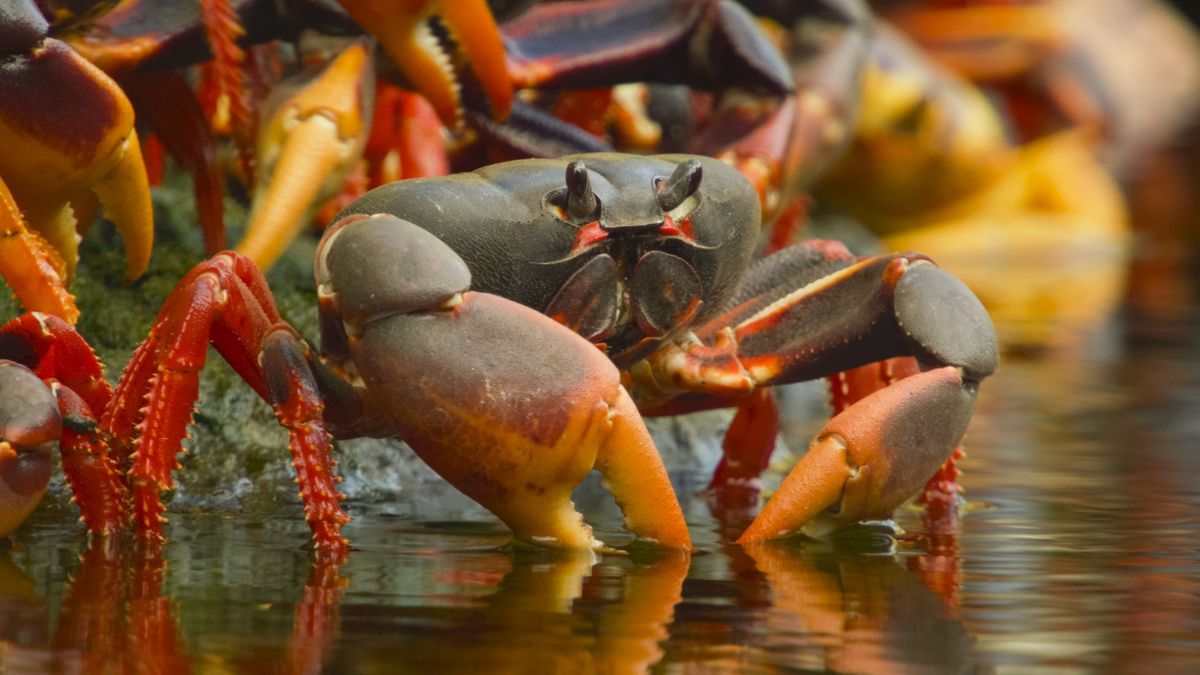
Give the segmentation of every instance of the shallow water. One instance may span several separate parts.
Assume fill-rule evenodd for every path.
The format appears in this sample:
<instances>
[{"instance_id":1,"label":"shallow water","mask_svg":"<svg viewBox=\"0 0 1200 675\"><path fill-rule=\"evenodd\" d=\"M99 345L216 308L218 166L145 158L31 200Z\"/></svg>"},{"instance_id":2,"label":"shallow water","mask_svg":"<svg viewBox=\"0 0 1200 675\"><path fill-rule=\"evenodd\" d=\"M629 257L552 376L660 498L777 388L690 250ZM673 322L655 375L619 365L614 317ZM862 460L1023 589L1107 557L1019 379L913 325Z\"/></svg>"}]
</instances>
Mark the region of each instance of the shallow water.
<instances>
[{"instance_id":1,"label":"shallow water","mask_svg":"<svg viewBox=\"0 0 1200 675\"><path fill-rule=\"evenodd\" d=\"M317 563L300 547L308 534L297 511L264 520L216 514L174 514L162 550L88 550L73 514L43 510L20 532L0 565L0 672L117 671L136 663L149 672L451 672L577 672L830 670L848 672L1080 671L1195 672L1200 670L1200 335L1192 320L1170 340L1143 339L1117 320L1110 327L1036 356L1009 358L983 391L963 464L969 505L955 534L932 534L914 509L896 514L905 533L894 541L887 529L864 527L835 542L791 542L749 550L727 543L749 516L735 511L718 520L697 492L706 477L700 470L675 475L698 551L690 560L649 550L600 557L511 548L505 528L454 496L418 496L407 517L359 512L346 531L358 548L342 566ZM619 515L593 483L577 496L580 506L605 540L620 544Z\"/></svg>"}]
</instances>

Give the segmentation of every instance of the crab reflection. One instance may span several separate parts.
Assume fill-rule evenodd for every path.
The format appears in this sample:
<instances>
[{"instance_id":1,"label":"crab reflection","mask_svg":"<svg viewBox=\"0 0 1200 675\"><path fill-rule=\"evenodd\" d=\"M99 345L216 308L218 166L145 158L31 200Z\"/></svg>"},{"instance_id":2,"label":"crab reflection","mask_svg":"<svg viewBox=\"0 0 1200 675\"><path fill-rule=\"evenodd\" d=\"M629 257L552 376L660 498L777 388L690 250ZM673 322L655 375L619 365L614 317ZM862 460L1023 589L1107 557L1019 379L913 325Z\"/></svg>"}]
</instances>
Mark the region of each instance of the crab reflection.
<instances>
[{"instance_id":1,"label":"crab reflection","mask_svg":"<svg viewBox=\"0 0 1200 675\"><path fill-rule=\"evenodd\" d=\"M281 647L249 655L241 649L196 660L206 645L188 644L191 633L180 623L181 605L163 586L168 570L161 546L93 543L83 554L57 611L39 592L30 577L6 556L0 557L0 672L105 672L180 673L205 669L311 673L340 669L342 659L361 664L363 660L426 672L434 668L485 668L489 672L527 672L532 660L548 669L575 672L643 672L659 661L690 562L684 554L641 551L598 559L590 551L570 552L485 550L470 554L470 565L428 569L429 588L449 583L459 588L454 598L425 597L418 607L380 604L374 594L346 601L350 586L344 557L315 558L294 608L291 633Z\"/></svg>"},{"instance_id":2,"label":"crab reflection","mask_svg":"<svg viewBox=\"0 0 1200 675\"><path fill-rule=\"evenodd\" d=\"M37 593L34 582L4 553L0 560L0 672L67 672L90 673L128 672L176 674L190 672L192 664L179 626L176 601L162 590L167 569L161 543L142 541L135 543L96 539L86 548L57 613L57 624L52 631L49 604ZM301 602L297 602L293 634L286 654L279 659L290 673L318 672L321 668L337 625L337 608L345 582L339 571L343 558L331 557L314 560Z\"/></svg>"},{"instance_id":3,"label":"crab reflection","mask_svg":"<svg viewBox=\"0 0 1200 675\"><path fill-rule=\"evenodd\" d=\"M470 602L425 602L420 606L390 607L371 603L343 607L345 630L338 650L351 662L386 662L392 670L507 673L511 672L642 673L660 660L689 567L689 556L677 552L634 551L629 555L596 557L589 551L514 550L492 551L474 555L470 568L431 573L435 581L460 586L456 594L461 600L463 587L474 586Z\"/></svg>"},{"instance_id":4,"label":"crab reflection","mask_svg":"<svg viewBox=\"0 0 1200 675\"><path fill-rule=\"evenodd\" d=\"M4 554L2 564L3 583L0 587L0 615L9 618L0 632L0 670L7 672L111 672L136 669L145 673L187 672L188 666L179 637L172 600L160 593L166 568L159 545L150 544L124 548L111 541L96 540L84 553L59 611L56 629L50 631L50 609L34 588L34 582Z\"/></svg>"},{"instance_id":5,"label":"crab reflection","mask_svg":"<svg viewBox=\"0 0 1200 675\"><path fill-rule=\"evenodd\" d=\"M764 578L771 595L772 610L767 613L762 630L775 647L784 647L787 641L801 641L804 653L813 657L812 667L841 672L889 673L909 670L916 664L934 671L959 672L972 669L972 641L964 625L946 607L946 596L928 587L926 573L915 574L900 564L894 556L831 552L814 553L802 547L773 544L750 547L745 550Z\"/></svg>"}]
</instances>

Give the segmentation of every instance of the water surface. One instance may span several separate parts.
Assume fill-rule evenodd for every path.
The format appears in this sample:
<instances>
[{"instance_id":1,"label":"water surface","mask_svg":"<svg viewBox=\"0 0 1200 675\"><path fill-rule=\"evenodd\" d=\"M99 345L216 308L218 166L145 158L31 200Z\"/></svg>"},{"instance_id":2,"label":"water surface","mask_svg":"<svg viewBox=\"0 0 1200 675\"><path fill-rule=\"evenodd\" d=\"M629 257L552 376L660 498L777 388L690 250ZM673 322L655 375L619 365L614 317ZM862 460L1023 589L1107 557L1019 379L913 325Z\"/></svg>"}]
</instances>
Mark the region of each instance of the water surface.
<instances>
[{"instance_id":1,"label":"water surface","mask_svg":"<svg viewBox=\"0 0 1200 675\"><path fill-rule=\"evenodd\" d=\"M360 511L346 531L358 548L343 565L321 564L300 547L308 535L298 510L253 518L223 514L174 514L162 549L88 547L73 514L43 509L19 534L0 566L0 672L113 672L135 664L149 672L629 672L833 670L843 672L1199 672L1200 662L1200 343L1194 321L1168 341L1133 337L1128 322L1117 322L1042 354L1009 358L985 388L969 433L963 480L970 501L957 530L937 535L912 508L896 514L904 534L894 539L885 528L864 527L835 542L794 541L748 550L729 543L751 514L737 511L716 514L697 493L707 477L702 469L674 475L699 550L691 559L651 550L599 556L513 548L502 525L451 496L417 496L396 515ZM603 539L619 544L625 540L615 508L591 484L577 500Z\"/></svg>"}]
</instances>

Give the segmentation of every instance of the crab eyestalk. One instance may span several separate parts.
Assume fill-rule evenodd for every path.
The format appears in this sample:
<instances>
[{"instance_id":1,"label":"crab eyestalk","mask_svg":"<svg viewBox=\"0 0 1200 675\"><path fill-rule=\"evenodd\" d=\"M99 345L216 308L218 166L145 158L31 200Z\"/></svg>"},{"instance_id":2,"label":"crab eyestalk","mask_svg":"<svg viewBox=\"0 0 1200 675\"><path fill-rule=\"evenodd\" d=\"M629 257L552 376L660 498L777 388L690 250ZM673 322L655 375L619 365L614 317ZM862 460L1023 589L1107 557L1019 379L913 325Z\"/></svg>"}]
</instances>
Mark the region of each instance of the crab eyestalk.
<instances>
[{"instance_id":1,"label":"crab eyestalk","mask_svg":"<svg viewBox=\"0 0 1200 675\"><path fill-rule=\"evenodd\" d=\"M658 195L658 199L664 213L669 213L681 205L685 199L694 194L699 186L703 175L702 168L699 162L693 159L679 164L670 177L665 181Z\"/></svg>"},{"instance_id":2,"label":"crab eyestalk","mask_svg":"<svg viewBox=\"0 0 1200 675\"><path fill-rule=\"evenodd\" d=\"M566 211L573 221L582 222L587 222L594 216L597 205L597 200L590 183L587 169L583 161L577 161L570 162L567 168L566 173L567 196L566 203Z\"/></svg>"}]
</instances>

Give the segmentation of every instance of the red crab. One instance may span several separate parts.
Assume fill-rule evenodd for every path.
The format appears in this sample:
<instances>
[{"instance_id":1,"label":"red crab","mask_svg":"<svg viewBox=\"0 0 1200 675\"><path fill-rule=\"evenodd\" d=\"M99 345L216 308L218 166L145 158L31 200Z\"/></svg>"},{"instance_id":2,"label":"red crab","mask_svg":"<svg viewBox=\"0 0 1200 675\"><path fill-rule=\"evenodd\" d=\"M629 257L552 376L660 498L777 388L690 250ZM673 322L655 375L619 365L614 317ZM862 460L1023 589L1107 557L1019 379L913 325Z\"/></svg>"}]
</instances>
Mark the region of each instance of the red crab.
<instances>
[{"instance_id":1,"label":"red crab","mask_svg":"<svg viewBox=\"0 0 1200 675\"><path fill-rule=\"evenodd\" d=\"M92 530L121 528L130 516L143 532L162 533L161 491L168 487L197 393L197 377L210 342L272 407L291 435L294 461L317 547L333 551L345 546L329 436L400 436L440 475L501 518L521 540L570 548L598 545L570 503L571 490L591 467L603 472L633 534L666 547L691 545L678 503L638 411L661 414L733 405L771 385L817 378L896 356L915 356L922 370L851 405L832 419L740 541L756 541L885 515L920 488L957 446L971 415L979 382L995 369L995 333L984 309L964 285L916 253L856 259L835 243L806 242L752 263L760 222L757 193L739 172L707 156L598 154L505 163L450 177L400 181L373 191L349 207L323 236L314 269L320 303L322 350L315 353L279 316L261 272L247 259L229 251L199 265L178 285L122 376L110 403L81 347L53 322L27 316L1 331L0 356L31 366L58 396L64 416L64 457L73 447L68 430L109 451L92 465L120 467L128 476L121 485L88 484L101 495L80 500ZM40 435L5 439L18 449L53 439L49 403L13 429L42 428ZM81 390L95 414L66 406L67 389Z\"/></svg>"}]
</instances>

